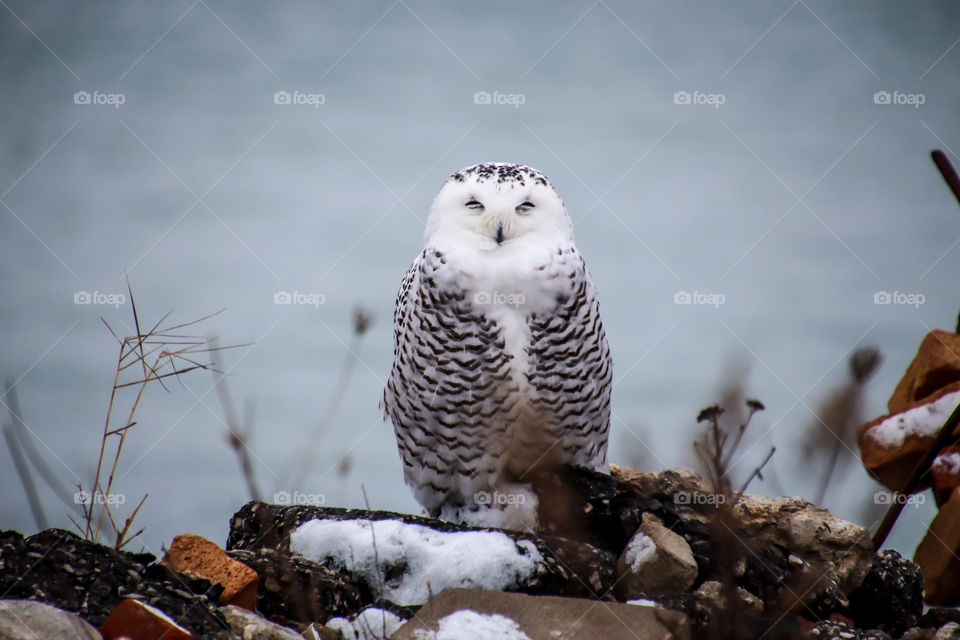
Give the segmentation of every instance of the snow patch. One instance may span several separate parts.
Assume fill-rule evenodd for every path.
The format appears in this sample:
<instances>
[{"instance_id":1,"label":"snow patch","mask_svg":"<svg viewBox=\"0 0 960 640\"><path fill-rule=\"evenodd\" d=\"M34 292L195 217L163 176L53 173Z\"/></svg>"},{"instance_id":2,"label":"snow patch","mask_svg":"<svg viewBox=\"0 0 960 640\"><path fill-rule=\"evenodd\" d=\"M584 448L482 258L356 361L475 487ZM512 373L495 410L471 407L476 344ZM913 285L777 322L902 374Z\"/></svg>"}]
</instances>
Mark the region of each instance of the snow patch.
<instances>
[{"instance_id":1,"label":"snow patch","mask_svg":"<svg viewBox=\"0 0 960 640\"><path fill-rule=\"evenodd\" d=\"M632 600L627 600L625 604L640 606L655 607L659 606L655 601L647 599L636 599Z\"/></svg>"},{"instance_id":2,"label":"snow patch","mask_svg":"<svg viewBox=\"0 0 960 640\"><path fill-rule=\"evenodd\" d=\"M873 427L868 431L868 435L881 446L888 448L896 448L901 447L908 436L930 437L936 433L960 402L960 390L945 395L934 402L894 415Z\"/></svg>"},{"instance_id":3,"label":"snow patch","mask_svg":"<svg viewBox=\"0 0 960 640\"><path fill-rule=\"evenodd\" d=\"M520 630L516 622L506 617L496 614L481 614L471 610L461 610L444 617L438 621L438 627L437 631L423 630L416 630L415 637L419 640L463 640L467 638L474 640L531 640L529 636Z\"/></svg>"},{"instance_id":4,"label":"snow patch","mask_svg":"<svg viewBox=\"0 0 960 640\"><path fill-rule=\"evenodd\" d=\"M325 626L329 628L340 632L345 640L386 640L406 622L392 612L373 607L367 607L353 621L340 617L330 619Z\"/></svg>"},{"instance_id":5,"label":"snow patch","mask_svg":"<svg viewBox=\"0 0 960 640\"><path fill-rule=\"evenodd\" d=\"M952 451L937 456L932 464L932 468L937 471L948 474L956 474L960 473L960 452Z\"/></svg>"},{"instance_id":6,"label":"snow patch","mask_svg":"<svg viewBox=\"0 0 960 640\"><path fill-rule=\"evenodd\" d=\"M631 540L624 552L624 558L626 562L634 572L640 571L641 566L655 559L657 550L656 544L650 537L643 533L637 532Z\"/></svg>"},{"instance_id":7,"label":"snow patch","mask_svg":"<svg viewBox=\"0 0 960 640\"><path fill-rule=\"evenodd\" d=\"M291 535L291 552L328 566L346 568L362 576L373 591L378 592L382 584L384 598L400 605L424 604L430 596L448 588L472 588L492 590L506 590L520 586L544 567L543 558L533 542L526 540L515 541L504 533L494 531L442 532L421 525L405 523L399 520L312 520L301 525Z\"/></svg>"}]
</instances>

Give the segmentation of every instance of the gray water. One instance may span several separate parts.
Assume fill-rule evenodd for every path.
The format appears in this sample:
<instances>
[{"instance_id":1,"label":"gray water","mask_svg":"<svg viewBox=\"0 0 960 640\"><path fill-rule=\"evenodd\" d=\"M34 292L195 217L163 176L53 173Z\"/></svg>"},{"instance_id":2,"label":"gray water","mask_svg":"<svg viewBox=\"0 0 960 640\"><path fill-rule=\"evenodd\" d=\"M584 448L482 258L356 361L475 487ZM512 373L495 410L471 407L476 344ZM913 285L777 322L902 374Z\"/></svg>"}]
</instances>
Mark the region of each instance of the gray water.
<instances>
[{"instance_id":1,"label":"gray water","mask_svg":"<svg viewBox=\"0 0 960 640\"><path fill-rule=\"evenodd\" d=\"M577 241L595 280L616 367L610 460L654 468L690 464L698 410L716 401L738 358L751 364L746 391L765 403L733 474L743 479L775 443L773 470L751 490L813 497L822 471L799 456L817 404L847 379L846 359L857 346L876 345L886 358L865 396L865 419L885 413L885 402L928 328L953 328L958 307L960 211L927 156L932 148L960 152L960 12L954 4L849 2L639 3L292 3L247 6L217 1L146 3L15 2L0 7L0 373L14 379L31 438L64 483L90 485L118 351L100 316L123 334L133 332L129 306L74 305L75 293L124 294L128 275L142 322L150 325L169 311L177 323L225 309L194 332L244 346L223 354L233 397L255 405L251 446L255 473L269 499L278 488L322 495L328 505L363 506L401 510L419 510L403 484L391 426L381 421L377 401L391 361L391 311L398 281L422 245L423 223L432 197L450 172L478 161L499 160L530 164L549 175L576 221ZM177 533L191 531L224 542L230 516L247 498L209 373L197 371L147 393L125 445L116 490L127 498L121 516L146 492L140 544L155 553ZM290 469L328 406L351 339L351 313L358 304L373 313L338 414L323 435L313 470L303 486L290 486ZM881 509L854 450L841 453L841 474L826 497L827 507L874 528ZM36 530L6 448L0 455L0 527ZM907 508L890 544L910 554L934 508ZM40 492L52 524L70 527L66 509L45 486ZM318 306L273 304L278 291L323 295ZM923 295L920 305L873 303L880 291ZM720 306L673 304L680 291L714 295ZM274 94L285 91L295 100L322 104L275 104ZM345 453L352 462L346 475L337 470Z\"/></svg>"}]
</instances>

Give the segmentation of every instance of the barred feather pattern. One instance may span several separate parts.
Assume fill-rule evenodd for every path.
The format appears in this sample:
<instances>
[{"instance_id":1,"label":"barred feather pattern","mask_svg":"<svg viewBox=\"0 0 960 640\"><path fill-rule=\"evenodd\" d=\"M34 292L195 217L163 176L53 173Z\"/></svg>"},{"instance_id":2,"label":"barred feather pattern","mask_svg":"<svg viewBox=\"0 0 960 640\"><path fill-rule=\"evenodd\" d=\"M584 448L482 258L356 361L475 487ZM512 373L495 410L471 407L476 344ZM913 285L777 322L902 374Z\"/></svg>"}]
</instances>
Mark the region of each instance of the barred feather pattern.
<instances>
[{"instance_id":1,"label":"barred feather pattern","mask_svg":"<svg viewBox=\"0 0 960 640\"><path fill-rule=\"evenodd\" d=\"M477 304L479 280L470 264L441 249L428 247L417 257L404 278L396 299L394 331L394 361L381 404L394 426L407 484L431 516L439 514L444 504L469 505L478 491L493 491L503 481L521 481L528 470L543 462L578 464L599 467L605 463L610 415L612 364L594 289L582 258L572 243L543 253L523 275L520 290L526 293L527 303L510 305Z\"/></svg>"}]
</instances>

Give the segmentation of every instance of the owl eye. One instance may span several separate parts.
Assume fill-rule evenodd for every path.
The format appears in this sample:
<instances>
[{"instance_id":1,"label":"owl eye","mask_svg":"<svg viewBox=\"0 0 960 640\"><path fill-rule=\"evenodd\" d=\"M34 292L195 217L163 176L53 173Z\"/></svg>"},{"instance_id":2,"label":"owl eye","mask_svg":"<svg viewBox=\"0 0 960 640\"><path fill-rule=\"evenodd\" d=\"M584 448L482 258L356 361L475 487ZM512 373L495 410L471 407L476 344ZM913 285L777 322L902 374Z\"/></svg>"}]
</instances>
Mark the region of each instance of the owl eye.
<instances>
[{"instance_id":1,"label":"owl eye","mask_svg":"<svg viewBox=\"0 0 960 640\"><path fill-rule=\"evenodd\" d=\"M465 206L470 209L476 211L484 211L484 205L480 202L475 199L471 199L465 203Z\"/></svg>"},{"instance_id":2,"label":"owl eye","mask_svg":"<svg viewBox=\"0 0 960 640\"><path fill-rule=\"evenodd\" d=\"M517 214L525 214L535 207L533 203L529 201L525 201L517 206L515 210Z\"/></svg>"}]
</instances>

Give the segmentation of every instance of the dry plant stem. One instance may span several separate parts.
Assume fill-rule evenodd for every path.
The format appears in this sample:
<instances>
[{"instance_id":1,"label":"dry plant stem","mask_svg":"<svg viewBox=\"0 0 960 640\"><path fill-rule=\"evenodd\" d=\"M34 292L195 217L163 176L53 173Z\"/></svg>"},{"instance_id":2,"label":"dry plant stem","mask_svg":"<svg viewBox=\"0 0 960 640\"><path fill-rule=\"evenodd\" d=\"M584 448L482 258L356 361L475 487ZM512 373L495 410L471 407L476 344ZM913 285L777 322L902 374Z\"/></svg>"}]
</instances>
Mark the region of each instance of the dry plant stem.
<instances>
[{"instance_id":1,"label":"dry plant stem","mask_svg":"<svg viewBox=\"0 0 960 640\"><path fill-rule=\"evenodd\" d=\"M738 499L745 491L754 478L759 478L763 480L762 470L772 458L777 448L772 446L764 460L755 468L740 488L737 494Z\"/></svg>"},{"instance_id":2,"label":"dry plant stem","mask_svg":"<svg viewBox=\"0 0 960 640\"><path fill-rule=\"evenodd\" d=\"M3 426L3 432L22 486L26 494L31 512L39 530L47 530L47 520L32 477L28 466L19 445L16 433L11 425Z\"/></svg>"},{"instance_id":3,"label":"dry plant stem","mask_svg":"<svg viewBox=\"0 0 960 640\"><path fill-rule=\"evenodd\" d=\"M218 345L210 348L206 339L174 333L178 329L196 324L217 314L212 314L194 321L161 328L169 314L165 315L145 334L141 328L133 294L128 282L128 287L136 335L120 338L105 320L101 319L120 347L92 489L91 503L83 507L84 534L87 539L96 542L108 524L116 537L114 547L120 549L140 532L129 536L134 519L146 500L145 495L121 527L114 518L109 498L113 490L121 453L130 429L135 424L134 417L149 383L157 382L166 389L162 379L172 376L177 376L195 369L207 369L211 366L196 361L192 356L219 350ZM121 389L133 386L138 387L125 421L121 427L112 428L113 418L118 401L118 393ZM140 378L130 381L121 381L121 373L140 362ZM105 484L103 479L108 459L108 439L112 436L117 438Z\"/></svg>"},{"instance_id":4,"label":"dry plant stem","mask_svg":"<svg viewBox=\"0 0 960 640\"><path fill-rule=\"evenodd\" d=\"M5 382L5 394L8 400L7 404L10 410L13 431L27 459L47 485L68 508L76 513L80 512L71 492L65 487L34 446L26 425L22 419L22 414L13 380L8 378Z\"/></svg>"},{"instance_id":5,"label":"dry plant stem","mask_svg":"<svg viewBox=\"0 0 960 640\"><path fill-rule=\"evenodd\" d=\"M941 428L934 443L923 457L916 467L902 490L896 493L886 514L873 538L873 545L875 550L879 550L888 536L901 512L906 501L898 498L902 496L907 496L911 495L923 477L927 473L936 457L940 452L954 437L954 432L960 424L960 405L958 405Z\"/></svg>"},{"instance_id":6,"label":"dry plant stem","mask_svg":"<svg viewBox=\"0 0 960 640\"><path fill-rule=\"evenodd\" d=\"M818 491L816 505L823 505L823 504L841 452L842 442L838 436L833 444L826 472L822 478Z\"/></svg>"},{"instance_id":7,"label":"dry plant stem","mask_svg":"<svg viewBox=\"0 0 960 640\"><path fill-rule=\"evenodd\" d=\"M377 544L375 534L375 521L371 520L370 523L372 543L375 559L375 572L377 576L378 586L380 590L379 599L382 604L385 590L382 577L380 575L380 562ZM363 495L365 507L367 511L371 511L366 490L365 485L361 483L361 490ZM387 637L385 614L381 606L382 624L382 637ZM428 593L429 591L429 582L428 584Z\"/></svg>"},{"instance_id":8,"label":"dry plant stem","mask_svg":"<svg viewBox=\"0 0 960 640\"><path fill-rule=\"evenodd\" d=\"M931 152L932 160L936 165L942 176L959 203L960 203L960 178L947 157L942 150L935 150Z\"/></svg>"},{"instance_id":9,"label":"dry plant stem","mask_svg":"<svg viewBox=\"0 0 960 640\"><path fill-rule=\"evenodd\" d=\"M211 353L210 365L218 398L225 417L227 432L227 443L235 453L250 496L252 500L260 500L260 494L249 453L248 439L251 432L249 425L246 424L249 413L249 406L245 407L243 427L239 422L232 398L224 374L219 373ZM217 338L213 337L208 340L215 350L219 348Z\"/></svg>"},{"instance_id":10,"label":"dry plant stem","mask_svg":"<svg viewBox=\"0 0 960 640\"><path fill-rule=\"evenodd\" d=\"M357 358L355 354L359 346L360 339L358 333L353 334L346 358L341 368L327 407L322 418L316 425L297 465L293 480L292 488L302 487L314 463L319 444L325 432L334 419L345 396L349 381Z\"/></svg>"}]
</instances>

